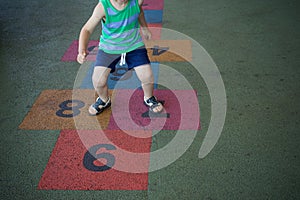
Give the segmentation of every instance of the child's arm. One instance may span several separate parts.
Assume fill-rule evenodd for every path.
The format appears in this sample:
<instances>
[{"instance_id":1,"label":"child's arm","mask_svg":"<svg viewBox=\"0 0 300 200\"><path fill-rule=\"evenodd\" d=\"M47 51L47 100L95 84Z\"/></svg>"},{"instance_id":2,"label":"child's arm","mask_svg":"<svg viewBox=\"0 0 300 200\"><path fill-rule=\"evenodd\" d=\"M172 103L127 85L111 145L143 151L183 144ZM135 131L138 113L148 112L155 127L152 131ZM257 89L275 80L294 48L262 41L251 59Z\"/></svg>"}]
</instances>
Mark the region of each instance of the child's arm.
<instances>
[{"instance_id":1,"label":"child's arm","mask_svg":"<svg viewBox=\"0 0 300 200\"><path fill-rule=\"evenodd\" d=\"M138 1L140 8L140 14L138 19L139 21L139 23L141 27L142 33L146 39L149 39L147 40L151 39L151 33L149 29L148 28L147 22L146 22L143 9L142 10L142 5L144 0L138 0Z\"/></svg>"},{"instance_id":2,"label":"child's arm","mask_svg":"<svg viewBox=\"0 0 300 200\"><path fill-rule=\"evenodd\" d=\"M79 42L78 51L77 61L81 64L86 60L86 56L88 52L87 50L90 37L96 27L100 22L103 17L105 16L105 12L103 7L101 3L98 3L94 9L92 16L91 16L82 28L80 32L79 38Z\"/></svg>"}]
</instances>

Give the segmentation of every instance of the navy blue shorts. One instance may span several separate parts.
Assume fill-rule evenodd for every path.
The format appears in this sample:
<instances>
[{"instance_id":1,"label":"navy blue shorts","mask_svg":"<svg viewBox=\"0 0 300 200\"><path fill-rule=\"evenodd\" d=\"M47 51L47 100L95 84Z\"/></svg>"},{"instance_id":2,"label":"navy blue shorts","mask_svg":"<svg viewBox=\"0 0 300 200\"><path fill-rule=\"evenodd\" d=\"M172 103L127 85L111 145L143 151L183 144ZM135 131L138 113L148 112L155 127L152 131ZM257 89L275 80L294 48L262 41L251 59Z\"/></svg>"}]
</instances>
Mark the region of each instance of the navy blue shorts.
<instances>
[{"instance_id":1,"label":"navy blue shorts","mask_svg":"<svg viewBox=\"0 0 300 200\"><path fill-rule=\"evenodd\" d=\"M144 47L133 50L127 53L125 58L127 66L128 66L128 70L130 70L135 67L147 64L151 63L150 62L147 52L146 48ZM113 73L115 70L116 66L120 60L121 58L121 54L113 54L105 53L103 50L99 49L97 55L95 65L94 64L95 67L100 66L107 67L111 69L111 73Z\"/></svg>"}]
</instances>

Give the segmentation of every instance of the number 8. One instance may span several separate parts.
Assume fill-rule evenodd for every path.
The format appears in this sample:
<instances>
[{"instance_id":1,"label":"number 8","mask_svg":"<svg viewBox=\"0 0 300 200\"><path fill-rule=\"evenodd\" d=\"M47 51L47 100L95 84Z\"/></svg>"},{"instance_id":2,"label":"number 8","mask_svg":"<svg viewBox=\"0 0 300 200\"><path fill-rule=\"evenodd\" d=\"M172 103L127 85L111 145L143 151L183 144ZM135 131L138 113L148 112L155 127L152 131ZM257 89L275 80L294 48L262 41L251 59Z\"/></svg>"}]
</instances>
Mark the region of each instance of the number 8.
<instances>
[{"instance_id":1,"label":"number 8","mask_svg":"<svg viewBox=\"0 0 300 200\"><path fill-rule=\"evenodd\" d=\"M80 110L79 109L83 107L84 107L85 103L79 100L67 100L63 102L58 106L61 108L61 109L56 112L56 115L60 117L70 118L76 116L80 114ZM65 111L71 111L72 109L73 113L69 114L66 114ZM77 105L75 106L68 106L68 104L74 104L72 103L77 103Z\"/></svg>"}]
</instances>

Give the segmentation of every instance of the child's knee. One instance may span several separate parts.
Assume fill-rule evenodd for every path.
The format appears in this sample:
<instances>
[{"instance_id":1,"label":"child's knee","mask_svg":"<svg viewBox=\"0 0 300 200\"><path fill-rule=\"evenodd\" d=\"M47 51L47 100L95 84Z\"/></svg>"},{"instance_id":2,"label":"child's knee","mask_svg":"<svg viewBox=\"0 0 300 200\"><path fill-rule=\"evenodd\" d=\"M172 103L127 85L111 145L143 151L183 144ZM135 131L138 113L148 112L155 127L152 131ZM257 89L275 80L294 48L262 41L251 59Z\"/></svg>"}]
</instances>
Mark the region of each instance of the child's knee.
<instances>
[{"instance_id":1,"label":"child's knee","mask_svg":"<svg viewBox=\"0 0 300 200\"><path fill-rule=\"evenodd\" d=\"M94 72L92 76L92 81L94 85L94 87L102 87L106 86L108 77L109 75L109 70L108 72L107 68L101 68L99 67L94 69Z\"/></svg>"},{"instance_id":2,"label":"child's knee","mask_svg":"<svg viewBox=\"0 0 300 200\"><path fill-rule=\"evenodd\" d=\"M102 87L106 86L107 80L106 81L105 77L101 76L93 75L92 78L93 83L95 87Z\"/></svg>"},{"instance_id":3,"label":"child's knee","mask_svg":"<svg viewBox=\"0 0 300 200\"><path fill-rule=\"evenodd\" d=\"M147 73L143 75L143 80L140 81L144 84L153 84L154 82L154 78L152 73Z\"/></svg>"}]
</instances>

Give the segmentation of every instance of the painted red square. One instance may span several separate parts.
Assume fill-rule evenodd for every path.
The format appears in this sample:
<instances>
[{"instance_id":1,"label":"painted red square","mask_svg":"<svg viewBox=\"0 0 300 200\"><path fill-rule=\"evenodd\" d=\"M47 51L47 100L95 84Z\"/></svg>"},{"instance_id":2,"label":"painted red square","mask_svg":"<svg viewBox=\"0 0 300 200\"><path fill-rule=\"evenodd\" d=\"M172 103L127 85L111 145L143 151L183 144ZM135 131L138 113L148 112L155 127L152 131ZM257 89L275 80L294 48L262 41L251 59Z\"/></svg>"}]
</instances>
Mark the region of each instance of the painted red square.
<instances>
[{"instance_id":1,"label":"painted red square","mask_svg":"<svg viewBox=\"0 0 300 200\"><path fill-rule=\"evenodd\" d=\"M53 190L147 190L148 184L148 172L140 173L132 173L127 171L134 170L142 172L147 170L149 165L151 142L151 132L147 131L131 131L130 134L137 136L142 136L143 138L132 137L120 130L108 130L103 132L98 130L81 131L71 130L63 130L60 135L44 172L38 185L38 189ZM109 159L99 158L93 162L87 159L88 149L90 150L97 145L103 145L97 152L97 155L101 155L108 154L113 157L115 162L110 169L102 171L92 169L86 166L96 167L105 165ZM104 145L112 147L116 149L103 148Z\"/></svg>"},{"instance_id":2,"label":"painted red square","mask_svg":"<svg viewBox=\"0 0 300 200\"><path fill-rule=\"evenodd\" d=\"M194 90L155 90L155 96L160 100L165 101L164 107L165 111L159 115L147 117L149 109L143 103L143 90L127 90L122 90L114 91L114 103L112 107L112 115L107 129L140 130L200 130L200 114L198 101L196 93Z\"/></svg>"}]
</instances>

